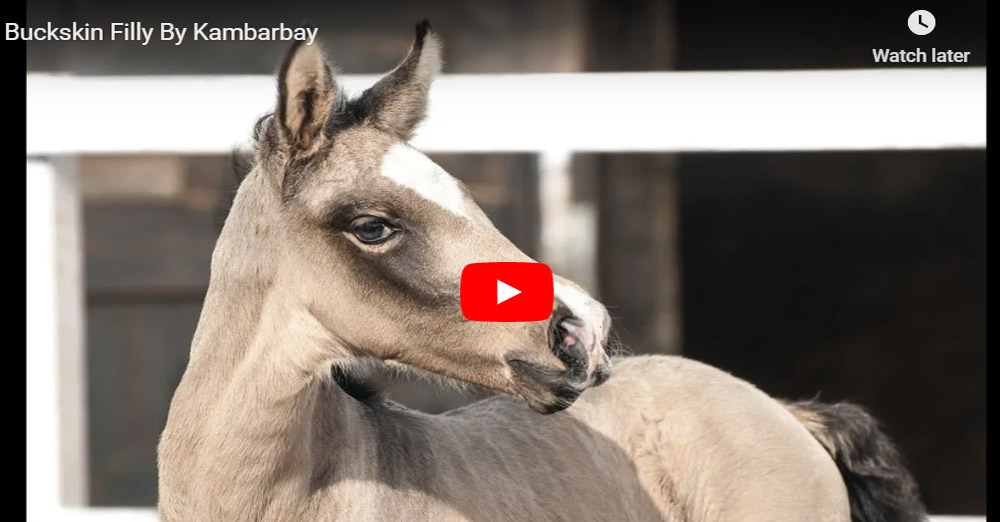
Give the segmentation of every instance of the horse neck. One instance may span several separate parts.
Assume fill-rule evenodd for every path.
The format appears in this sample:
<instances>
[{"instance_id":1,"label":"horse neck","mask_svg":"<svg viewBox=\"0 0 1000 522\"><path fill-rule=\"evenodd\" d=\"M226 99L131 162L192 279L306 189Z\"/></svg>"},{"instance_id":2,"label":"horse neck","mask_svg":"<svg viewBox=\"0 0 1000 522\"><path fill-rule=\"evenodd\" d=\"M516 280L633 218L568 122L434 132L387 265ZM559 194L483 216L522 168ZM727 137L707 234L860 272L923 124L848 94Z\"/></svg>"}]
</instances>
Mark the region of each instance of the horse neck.
<instances>
[{"instance_id":1,"label":"horse neck","mask_svg":"<svg viewBox=\"0 0 1000 522\"><path fill-rule=\"evenodd\" d=\"M307 490L310 477L316 473L311 450L315 437L317 403L322 395L324 414L345 417L341 426L358 426L362 416L356 404L344 392L330 390L327 372L334 353L321 326L295 306L294 297L278 288L274 269L261 260L274 249L267 224L254 221L268 209L259 208L268 202L236 201L213 256L212 277L192 346L188 367L174 395L160 448L161 502L169 502L172 495L209 499L215 505L237 506L241 513L226 512L227 518L252 519L253 499L269 498L260 490L278 482ZM354 438L358 429L324 430L324 445L331 438ZM190 506L191 498L175 503ZM323 426L328 427L331 419L323 419ZM247 196L242 189L237 199Z\"/></svg>"},{"instance_id":2,"label":"horse neck","mask_svg":"<svg viewBox=\"0 0 1000 522\"><path fill-rule=\"evenodd\" d=\"M290 367L299 364L299 373L319 370L323 363L348 356L296 301L292 291L281 283L281 256L285 248L285 235L275 217L281 213L280 195L267 174L255 170L247 177L237 194L212 256L211 278L198 326L192 343L188 373L195 375L207 374L215 384L228 382L241 366L264 361L274 370L287 370L289 379L296 376Z\"/></svg>"},{"instance_id":3,"label":"horse neck","mask_svg":"<svg viewBox=\"0 0 1000 522\"><path fill-rule=\"evenodd\" d=\"M268 180L262 173L254 171L249 175L236 195L230 213L222 230L212 257L210 282L197 328L191 345L189 362L182 384L217 393L208 397L217 399L232 383L240 368L253 363L254 347L262 351L268 343L275 343L273 330L282 318L274 317L281 309L270 304L281 297L275 282L278 266L275 228L268 216L276 215L281 203L267 185ZM273 353L279 355L281 346L277 346Z\"/></svg>"}]
</instances>

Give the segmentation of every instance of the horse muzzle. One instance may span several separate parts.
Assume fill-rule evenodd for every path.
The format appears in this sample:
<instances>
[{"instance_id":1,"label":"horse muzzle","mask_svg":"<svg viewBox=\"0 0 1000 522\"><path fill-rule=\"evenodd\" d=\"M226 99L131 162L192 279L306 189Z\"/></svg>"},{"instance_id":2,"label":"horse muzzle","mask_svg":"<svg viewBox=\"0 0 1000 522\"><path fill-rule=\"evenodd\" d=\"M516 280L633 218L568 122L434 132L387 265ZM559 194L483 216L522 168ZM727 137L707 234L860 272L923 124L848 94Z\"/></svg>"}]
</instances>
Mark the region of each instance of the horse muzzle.
<instances>
[{"instance_id":1,"label":"horse muzzle","mask_svg":"<svg viewBox=\"0 0 1000 522\"><path fill-rule=\"evenodd\" d=\"M588 297L583 306L578 300L573 308L557 302L548 326L548 342L550 350L562 364L564 368L552 368L516 358L508 361L520 390L517 394L526 400L532 408L543 413L553 413L569 407L586 388L603 384L611 377L612 363L606 349L610 319L604 307Z\"/></svg>"}]
</instances>

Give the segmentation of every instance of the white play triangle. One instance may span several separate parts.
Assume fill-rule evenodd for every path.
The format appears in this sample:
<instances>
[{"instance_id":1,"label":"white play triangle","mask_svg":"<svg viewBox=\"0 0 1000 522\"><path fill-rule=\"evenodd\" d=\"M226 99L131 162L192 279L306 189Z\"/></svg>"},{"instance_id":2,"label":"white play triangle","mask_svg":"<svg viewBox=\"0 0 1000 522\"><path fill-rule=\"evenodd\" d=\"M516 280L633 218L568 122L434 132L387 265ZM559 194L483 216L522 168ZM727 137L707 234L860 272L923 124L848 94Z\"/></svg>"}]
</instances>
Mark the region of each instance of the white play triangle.
<instances>
[{"instance_id":1,"label":"white play triangle","mask_svg":"<svg viewBox=\"0 0 1000 522\"><path fill-rule=\"evenodd\" d=\"M497 299L496 304L500 304L509 299L521 293L521 291L497 279Z\"/></svg>"}]
</instances>

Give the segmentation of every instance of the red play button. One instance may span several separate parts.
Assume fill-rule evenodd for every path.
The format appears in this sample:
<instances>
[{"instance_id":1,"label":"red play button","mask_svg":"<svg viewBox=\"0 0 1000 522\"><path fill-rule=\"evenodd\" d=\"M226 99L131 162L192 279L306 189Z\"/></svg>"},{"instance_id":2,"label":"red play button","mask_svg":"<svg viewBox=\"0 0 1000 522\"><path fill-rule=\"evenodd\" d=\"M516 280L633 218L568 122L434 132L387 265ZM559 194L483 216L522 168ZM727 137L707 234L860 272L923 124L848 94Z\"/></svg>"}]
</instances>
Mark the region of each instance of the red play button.
<instances>
[{"instance_id":1,"label":"red play button","mask_svg":"<svg viewBox=\"0 0 1000 522\"><path fill-rule=\"evenodd\" d=\"M551 315L553 303L553 278L551 270L547 265L538 263L501 262L503 263L475 263L467 265L462 272L460 292L462 312L466 319L477 321L512 322L545 320Z\"/></svg>"}]
</instances>

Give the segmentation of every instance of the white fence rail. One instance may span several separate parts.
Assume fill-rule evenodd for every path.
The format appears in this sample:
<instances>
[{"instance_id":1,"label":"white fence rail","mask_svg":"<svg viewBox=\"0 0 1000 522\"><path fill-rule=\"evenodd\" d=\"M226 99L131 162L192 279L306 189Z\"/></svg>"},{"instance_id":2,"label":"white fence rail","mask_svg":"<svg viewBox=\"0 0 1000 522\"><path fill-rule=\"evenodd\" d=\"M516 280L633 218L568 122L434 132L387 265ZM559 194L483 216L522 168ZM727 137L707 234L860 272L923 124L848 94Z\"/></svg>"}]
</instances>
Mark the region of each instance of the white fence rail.
<instances>
[{"instance_id":1,"label":"white fence rail","mask_svg":"<svg viewBox=\"0 0 1000 522\"><path fill-rule=\"evenodd\" d=\"M566 197L566 159L573 151L610 152L770 151L986 148L986 75L985 68L822 71L443 76L432 90L430 114L413 145L429 152L536 152L543 156L542 186L558 187L548 197ZM179 77L81 77L27 74L27 289L27 520L62 522L97 520L132 522L157 520L154 509L94 509L82 505L86 490L86 445L83 403L82 330L75 315L82 313L78 247L72 247L80 228L73 173L49 158L96 153L227 153L247 139L256 117L271 109L276 94L271 76ZM348 91L357 91L373 82L374 76L344 76ZM984 522L985 517L934 516L933 522ZM546 228L560 225L561 215L542 223L542 236L571 240L568 234L546 234Z\"/></svg>"},{"instance_id":2,"label":"white fence rail","mask_svg":"<svg viewBox=\"0 0 1000 522\"><path fill-rule=\"evenodd\" d=\"M771 72L713 72L493 75L445 75L435 82L428 117L413 145L428 152L507 151L721 151L906 149L986 147L986 76L985 67ZM248 136L256 117L271 109L275 101L275 79L265 76L163 77L78 77L29 74L27 78L27 155L77 153L227 153ZM375 81L371 76L348 76L343 79L348 90L357 91Z\"/></svg>"}]
</instances>

